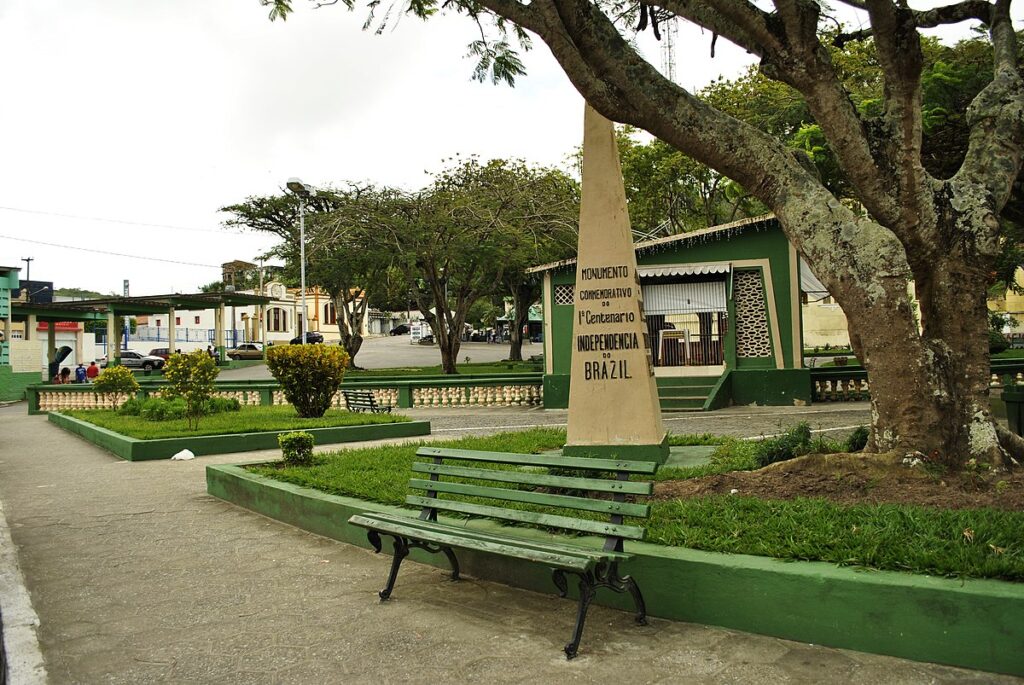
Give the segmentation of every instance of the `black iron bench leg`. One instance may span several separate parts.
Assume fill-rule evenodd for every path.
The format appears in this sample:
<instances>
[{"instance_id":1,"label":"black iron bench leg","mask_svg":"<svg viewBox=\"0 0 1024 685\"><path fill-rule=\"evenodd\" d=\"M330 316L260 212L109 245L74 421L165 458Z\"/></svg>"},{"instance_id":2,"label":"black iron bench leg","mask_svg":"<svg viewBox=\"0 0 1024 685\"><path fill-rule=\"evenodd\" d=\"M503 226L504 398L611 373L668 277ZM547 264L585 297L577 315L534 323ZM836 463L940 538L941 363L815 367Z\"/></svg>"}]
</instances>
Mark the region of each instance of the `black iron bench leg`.
<instances>
[{"instance_id":1,"label":"black iron bench leg","mask_svg":"<svg viewBox=\"0 0 1024 685\"><path fill-rule=\"evenodd\" d=\"M459 563L453 550L449 547L444 547L441 551L445 554L449 561L452 569L451 580L456 582L460 577L460 568Z\"/></svg>"},{"instance_id":2,"label":"black iron bench leg","mask_svg":"<svg viewBox=\"0 0 1024 685\"><path fill-rule=\"evenodd\" d=\"M394 553L391 567L386 587L378 593L381 601L388 600L392 593L402 561L409 554L409 546L406 540L398 536L394 536Z\"/></svg>"},{"instance_id":3,"label":"black iron bench leg","mask_svg":"<svg viewBox=\"0 0 1024 685\"><path fill-rule=\"evenodd\" d=\"M577 654L583 632L586 616L590 605L596 593L596 590L588 574L585 575L581 574L579 584L579 594L580 594L577 618L572 641L563 648L566 655L567 659L573 659Z\"/></svg>"},{"instance_id":4,"label":"black iron bench leg","mask_svg":"<svg viewBox=\"0 0 1024 685\"><path fill-rule=\"evenodd\" d=\"M646 608L644 600L638 585L632 577L627 575L620 579L628 589L634 600L636 608L636 613L635 620L638 625L647 625L646 612Z\"/></svg>"}]
</instances>

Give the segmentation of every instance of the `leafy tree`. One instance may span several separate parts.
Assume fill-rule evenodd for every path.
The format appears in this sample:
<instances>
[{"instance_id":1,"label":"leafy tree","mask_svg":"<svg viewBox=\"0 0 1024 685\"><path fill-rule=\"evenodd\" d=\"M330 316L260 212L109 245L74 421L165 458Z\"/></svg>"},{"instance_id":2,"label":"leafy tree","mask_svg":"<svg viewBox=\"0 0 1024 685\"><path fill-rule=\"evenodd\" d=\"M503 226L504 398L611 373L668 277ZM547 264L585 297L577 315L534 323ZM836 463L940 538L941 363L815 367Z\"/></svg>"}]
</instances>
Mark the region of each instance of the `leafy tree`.
<instances>
[{"instance_id":1,"label":"leafy tree","mask_svg":"<svg viewBox=\"0 0 1024 685\"><path fill-rule=\"evenodd\" d=\"M634 128L627 126L617 130L617 139L632 228L636 234L653 236L675 234L765 213L766 209L739 186L723 175L683 154L660 140L655 139L645 144L637 141Z\"/></svg>"},{"instance_id":2,"label":"leafy tree","mask_svg":"<svg viewBox=\"0 0 1024 685\"><path fill-rule=\"evenodd\" d=\"M482 296L507 292L516 299L517 317L525 318L539 286L525 269L552 254L564 255L574 233L577 213L575 183L559 171L529 167L521 161L494 160L484 163L473 158L451 163L449 167L434 175L433 182L421 192L409 193L391 189L383 195L375 217L362 223L392 256L391 267L404 278L404 284L433 333L440 349L444 373L457 373L458 354L470 306ZM518 329L510 356L521 358L521 334Z\"/></svg>"},{"instance_id":3,"label":"leafy tree","mask_svg":"<svg viewBox=\"0 0 1024 685\"><path fill-rule=\"evenodd\" d=\"M198 428L200 418L208 412L208 405L215 389L215 380L220 372L213 358L203 350L196 350L187 354L171 354L164 367L164 378L170 384L166 396L171 398L178 397L185 402L185 415L190 431Z\"/></svg>"},{"instance_id":4,"label":"leafy tree","mask_svg":"<svg viewBox=\"0 0 1024 685\"><path fill-rule=\"evenodd\" d=\"M1024 83L1018 71L1017 40L1010 17L1011 0L965 0L929 10L917 10L894 0L840 0L861 14L865 28L851 32L819 32L827 17L822 3L803 0L755 4L747 0L664 0L653 6L598 0L452 0L413 0L407 11L424 19L443 10L467 14L483 28L477 77L510 80L523 71L508 40L525 41L527 31L543 40L575 86L593 107L610 119L639 127L740 184L775 213L789 238L842 307L850 322L852 345L872 377L873 449L933 452L950 467L962 466L968 459L1005 464L1008 449L1024 456L1024 442L995 425L989 409L986 287L1000 254L1001 215L1021 167L1024 140ZM682 17L758 57L760 73L799 92L836 161L848 192L830 188L806 153L787 144L786 136L731 117L708 97L699 97L667 79L637 51L628 19L651 13ZM928 82L922 29L970 21L984 23L992 49L992 76L970 102L963 120L968 132L963 157L949 159L949 174L930 170L927 130L936 113L921 106L924 87L939 88L941 79ZM857 103L833 47L870 41L879 69L877 97ZM263 0L276 16L287 16L292 0ZM920 305L920 330L906 288L912 279Z\"/></svg>"},{"instance_id":5,"label":"leafy tree","mask_svg":"<svg viewBox=\"0 0 1024 685\"><path fill-rule=\"evenodd\" d=\"M378 200L373 188L351 185L341 190L322 189L306 201L307 274L307 286L320 286L334 301L341 341L353 365L363 342L362 334L368 306L388 264L389 255L380 250L370 231L355 231L361 221L375 214ZM283 240L272 252L286 261L285 277L298 283L299 261L299 200L289 193L275 196L247 198L245 202L224 207L220 210L233 215L224 226L245 228L275 235ZM334 217L330 222L323 220L332 211L355 217L356 227L340 223Z\"/></svg>"}]
</instances>

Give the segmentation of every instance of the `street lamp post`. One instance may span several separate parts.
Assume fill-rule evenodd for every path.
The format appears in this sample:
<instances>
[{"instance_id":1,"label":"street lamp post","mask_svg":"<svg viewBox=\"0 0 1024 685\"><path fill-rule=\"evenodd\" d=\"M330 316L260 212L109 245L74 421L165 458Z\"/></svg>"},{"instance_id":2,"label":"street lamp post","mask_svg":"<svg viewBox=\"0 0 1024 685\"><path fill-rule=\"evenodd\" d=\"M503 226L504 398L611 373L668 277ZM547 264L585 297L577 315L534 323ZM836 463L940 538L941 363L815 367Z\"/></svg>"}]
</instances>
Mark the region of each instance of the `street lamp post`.
<instances>
[{"instance_id":1,"label":"street lamp post","mask_svg":"<svg viewBox=\"0 0 1024 685\"><path fill-rule=\"evenodd\" d=\"M299 198L300 238L300 281L302 310L300 336L300 344L306 344L307 317L306 296L306 283L305 270L306 266L305 253L304 214L305 203L308 198L315 194L315 189L305 184L298 178L292 176L287 183L287 188Z\"/></svg>"}]
</instances>

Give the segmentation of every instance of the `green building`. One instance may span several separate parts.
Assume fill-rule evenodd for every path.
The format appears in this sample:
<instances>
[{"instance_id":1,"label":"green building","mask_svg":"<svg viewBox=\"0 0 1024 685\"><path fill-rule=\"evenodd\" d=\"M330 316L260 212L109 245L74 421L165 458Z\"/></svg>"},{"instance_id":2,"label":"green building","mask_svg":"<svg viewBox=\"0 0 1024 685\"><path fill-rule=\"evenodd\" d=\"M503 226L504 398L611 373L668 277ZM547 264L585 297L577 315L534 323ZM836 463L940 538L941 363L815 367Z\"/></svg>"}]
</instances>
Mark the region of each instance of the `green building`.
<instances>
[{"instance_id":1,"label":"green building","mask_svg":"<svg viewBox=\"0 0 1024 685\"><path fill-rule=\"evenodd\" d=\"M11 304L11 292L19 288L20 283L19 274L19 268L0 266L0 318L3 322L3 335L0 344L0 367L10 367L10 346L12 313Z\"/></svg>"},{"instance_id":2,"label":"green building","mask_svg":"<svg viewBox=\"0 0 1024 685\"><path fill-rule=\"evenodd\" d=\"M789 405L811 402L811 373L802 367L802 352L799 257L774 217L764 216L636 244L637 263L650 349L663 410L694 410L718 408L732 404ZM545 353L544 407L563 408L568 405L572 332L574 320L575 259L532 268L544 278L543 300Z\"/></svg>"}]
</instances>

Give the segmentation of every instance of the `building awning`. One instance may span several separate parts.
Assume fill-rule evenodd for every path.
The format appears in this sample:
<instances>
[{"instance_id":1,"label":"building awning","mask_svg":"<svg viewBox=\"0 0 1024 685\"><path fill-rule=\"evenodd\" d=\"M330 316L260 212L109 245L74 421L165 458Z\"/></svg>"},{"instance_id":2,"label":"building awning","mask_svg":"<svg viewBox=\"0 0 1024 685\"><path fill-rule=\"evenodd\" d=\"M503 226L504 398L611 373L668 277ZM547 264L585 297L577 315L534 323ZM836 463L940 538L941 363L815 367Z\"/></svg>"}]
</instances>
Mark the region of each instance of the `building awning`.
<instances>
[{"instance_id":1,"label":"building awning","mask_svg":"<svg viewBox=\"0 0 1024 685\"><path fill-rule=\"evenodd\" d=\"M801 257L799 261L800 277L800 288L803 293L814 296L825 296L829 294L827 289L810 269L805 260Z\"/></svg>"},{"instance_id":2,"label":"building awning","mask_svg":"<svg viewBox=\"0 0 1024 685\"><path fill-rule=\"evenodd\" d=\"M638 275L642 278L719 274L726 274L730 272L731 268L731 264L692 264L688 265L676 265L660 267L646 267L638 268Z\"/></svg>"},{"instance_id":3,"label":"building awning","mask_svg":"<svg viewBox=\"0 0 1024 685\"><path fill-rule=\"evenodd\" d=\"M726 281L714 281L712 282L656 284L642 285L643 307L646 315L665 315L702 312L727 312Z\"/></svg>"}]
</instances>

